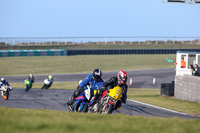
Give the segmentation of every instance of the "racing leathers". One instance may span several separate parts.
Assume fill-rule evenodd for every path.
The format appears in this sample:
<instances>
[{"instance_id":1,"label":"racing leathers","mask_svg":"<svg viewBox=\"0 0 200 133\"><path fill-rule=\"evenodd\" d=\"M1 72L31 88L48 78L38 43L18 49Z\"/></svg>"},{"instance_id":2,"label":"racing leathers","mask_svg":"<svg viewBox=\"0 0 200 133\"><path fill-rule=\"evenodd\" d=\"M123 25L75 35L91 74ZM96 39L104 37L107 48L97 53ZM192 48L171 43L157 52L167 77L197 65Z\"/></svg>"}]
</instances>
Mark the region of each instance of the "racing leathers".
<instances>
[{"instance_id":1,"label":"racing leathers","mask_svg":"<svg viewBox=\"0 0 200 133\"><path fill-rule=\"evenodd\" d=\"M33 75L31 76L29 76L28 79L31 83L30 88L32 88L32 84L33 84L35 80Z\"/></svg>"},{"instance_id":2,"label":"racing leathers","mask_svg":"<svg viewBox=\"0 0 200 133\"><path fill-rule=\"evenodd\" d=\"M101 86L103 83L104 82L102 78L101 77L98 81L94 80L94 79L93 75L88 75L79 85L77 88L77 90L75 90L70 100L67 104L68 104L68 106L72 105L74 102L76 97L78 97L86 88L87 90L87 85L89 85L89 87L90 87L93 94L94 94L94 90L97 90L101 88Z\"/></svg>"},{"instance_id":3,"label":"racing leathers","mask_svg":"<svg viewBox=\"0 0 200 133\"><path fill-rule=\"evenodd\" d=\"M3 91L5 91L7 90L3 87L6 86L10 86L9 82L5 80L4 82L0 82L0 87L1 95L3 95ZM10 90L12 90L12 87L10 87Z\"/></svg>"},{"instance_id":4,"label":"racing leathers","mask_svg":"<svg viewBox=\"0 0 200 133\"><path fill-rule=\"evenodd\" d=\"M121 102L124 103L126 103L127 97L127 92L128 86L125 82L125 84L119 84L118 79L117 77L113 77L103 83L101 87L98 91L97 94L96 94L94 99L96 100L101 96L103 92L108 90L111 89L112 89L116 86L118 86L122 88L122 97L121 99L117 101L115 108L116 109L120 107L121 107Z\"/></svg>"},{"instance_id":5,"label":"racing leathers","mask_svg":"<svg viewBox=\"0 0 200 133\"><path fill-rule=\"evenodd\" d=\"M50 78L46 79L48 82L48 84L45 84L45 82L41 89L48 89L52 86L54 79L53 78L49 79Z\"/></svg>"}]
</instances>

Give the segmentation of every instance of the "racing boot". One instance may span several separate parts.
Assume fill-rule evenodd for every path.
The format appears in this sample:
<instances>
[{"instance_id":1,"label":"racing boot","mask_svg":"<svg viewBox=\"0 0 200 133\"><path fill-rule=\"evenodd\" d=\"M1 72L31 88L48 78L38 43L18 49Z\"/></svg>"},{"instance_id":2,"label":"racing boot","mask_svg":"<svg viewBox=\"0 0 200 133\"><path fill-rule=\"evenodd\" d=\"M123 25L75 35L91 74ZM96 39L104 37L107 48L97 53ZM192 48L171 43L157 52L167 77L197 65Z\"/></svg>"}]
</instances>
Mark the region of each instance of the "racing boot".
<instances>
[{"instance_id":1,"label":"racing boot","mask_svg":"<svg viewBox=\"0 0 200 133\"><path fill-rule=\"evenodd\" d=\"M75 100L74 101L74 96L73 94L70 100L70 101L67 102L67 105L70 106L73 104Z\"/></svg>"},{"instance_id":2,"label":"racing boot","mask_svg":"<svg viewBox=\"0 0 200 133\"><path fill-rule=\"evenodd\" d=\"M70 101L68 102L67 103L68 106L72 105L77 97L84 91L84 88L82 87L78 87L76 91L75 89L73 96L72 94Z\"/></svg>"}]
</instances>

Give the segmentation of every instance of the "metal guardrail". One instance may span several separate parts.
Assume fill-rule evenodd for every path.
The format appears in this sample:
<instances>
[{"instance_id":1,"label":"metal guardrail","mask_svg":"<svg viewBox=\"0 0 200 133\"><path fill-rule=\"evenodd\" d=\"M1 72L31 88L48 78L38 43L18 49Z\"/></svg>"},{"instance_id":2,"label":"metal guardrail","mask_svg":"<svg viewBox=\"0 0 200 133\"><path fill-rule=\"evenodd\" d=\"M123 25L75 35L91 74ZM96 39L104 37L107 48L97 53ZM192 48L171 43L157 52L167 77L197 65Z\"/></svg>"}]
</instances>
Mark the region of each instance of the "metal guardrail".
<instances>
[{"instance_id":1,"label":"metal guardrail","mask_svg":"<svg viewBox=\"0 0 200 133\"><path fill-rule=\"evenodd\" d=\"M25 46L32 46L51 45L94 45L92 44L101 45L113 45L118 44L122 45L135 44L200 44L200 37L165 37L145 36L126 36L122 37L116 36L118 37L111 36L113 37L110 36L106 37L25 37L21 38L17 37L0 37L0 45L6 46L10 45Z\"/></svg>"}]
</instances>

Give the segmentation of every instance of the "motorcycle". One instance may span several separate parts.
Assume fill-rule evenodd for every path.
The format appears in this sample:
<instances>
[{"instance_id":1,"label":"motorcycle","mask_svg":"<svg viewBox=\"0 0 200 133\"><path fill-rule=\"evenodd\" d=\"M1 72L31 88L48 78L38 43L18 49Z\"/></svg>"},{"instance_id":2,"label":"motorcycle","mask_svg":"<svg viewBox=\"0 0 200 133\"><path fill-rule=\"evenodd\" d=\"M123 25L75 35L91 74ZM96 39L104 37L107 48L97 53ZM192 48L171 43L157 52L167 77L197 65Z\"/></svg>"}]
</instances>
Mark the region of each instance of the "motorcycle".
<instances>
[{"instance_id":1,"label":"motorcycle","mask_svg":"<svg viewBox=\"0 0 200 133\"><path fill-rule=\"evenodd\" d=\"M87 89L82 92L76 99L75 97L75 101L74 104L70 105L69 108L69 112L87 112L88 110L88 104L89 104L91 99L93 95L91 91L91 89L87 84ZM71 95L70 100L72 97ZM79 84L81 82L80 80Z\"/></svg>"},{"instance_id":2,"label":"motorcycle","mask_svg":"<svg viewBox=\"0 0 200 133\"><path fill-rule=\"evenodd\" d=\"M3 91L2 89L2 96L5 100L9 100L10 93L9 95L9 93L12 89L12 87L6 85L2 86Z\"/></svg>"},{"instance_id":3,"label":"motorcycle","mask_svg":"<svg viewBox=\"0 0 200 133\"><path fill-rule=\"evenodd\" d=\"M51 81L50 81L47 79L45 79L44 82L44 84L41 89L49 89L50 87Z\"/></svg>"},{"instance_id":4,"label":"motorcycle","mask_svg":"<svg viewBox=\"0 0 200 133\"><path fill-rule=\"evenodd\" d=\"M32 86L32 82L27 79L24 81L25 91L28 92L30 90Z\"/></svg>"},{"instance_id":5,"label":"motorcycle","mask_svg":"<svg viewBox=\"0 0 200 133\"><path fill-rule=\"evenodd\" d=\"M108 90L110 91L104 91L100 100L95 104L91 107L90 107L88 112L95 113L107 114L111 114L114 110L117 102L122 96L122 89L118 86L114 87L115 88Z\"/></svg>"}]
</instances>

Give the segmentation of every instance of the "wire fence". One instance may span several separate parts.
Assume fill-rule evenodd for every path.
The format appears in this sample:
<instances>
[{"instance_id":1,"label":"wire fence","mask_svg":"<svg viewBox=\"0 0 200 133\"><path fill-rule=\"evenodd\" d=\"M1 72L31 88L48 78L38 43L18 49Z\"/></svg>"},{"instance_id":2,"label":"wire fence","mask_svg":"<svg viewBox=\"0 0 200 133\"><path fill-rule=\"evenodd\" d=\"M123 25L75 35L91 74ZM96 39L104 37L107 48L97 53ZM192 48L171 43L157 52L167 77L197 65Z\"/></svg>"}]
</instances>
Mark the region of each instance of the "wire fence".
<instances>
[{"instance_id":1,"label":"wire fence","mask_svg":"<svg viewBox=\"0 0 200 133\"><path fill-rule=\"evenodd\" d=\"M109 37L20 37L22 38L16 37L0 37L0 45L3 46L15 45L24 46L31 46L50 45L114 45L118 44L122 45L141 44L200 44L200 37L161 37L141 36L131 36L113 37L107 36Z\"/></svg>"}]
</instances>

